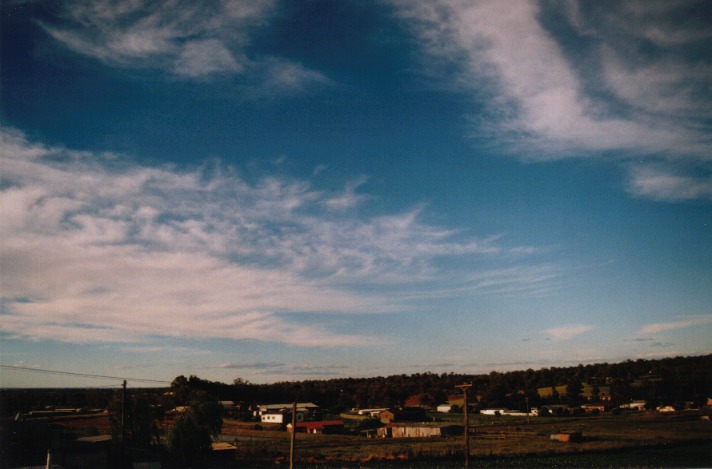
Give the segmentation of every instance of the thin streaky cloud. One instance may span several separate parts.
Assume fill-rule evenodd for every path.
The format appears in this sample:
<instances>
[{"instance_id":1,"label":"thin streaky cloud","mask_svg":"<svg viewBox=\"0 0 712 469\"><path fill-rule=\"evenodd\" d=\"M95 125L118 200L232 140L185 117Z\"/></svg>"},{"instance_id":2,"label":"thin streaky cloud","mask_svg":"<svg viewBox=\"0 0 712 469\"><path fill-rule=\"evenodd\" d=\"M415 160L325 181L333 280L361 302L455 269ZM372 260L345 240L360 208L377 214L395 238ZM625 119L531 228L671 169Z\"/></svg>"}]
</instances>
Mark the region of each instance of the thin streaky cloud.
<instances>
[{"instance_id":1,"label":"thin streaky cloud","mask_svg":"<svg viewBox=\"0 0 712 469\"><path fill-rule=\"evenodd\" d=\"M543 331L546 334L554 341L568 341L577 337L594 329L594 326L582 324L573 324L550 328Z\"/></svg>"},{"instance_id":2,"label":"thin streaky cloud","mask_svg":"<svg viewBox=\"0 0 712 469\"><path fill-rule=\"evenodd\" d=\"M682 329L699 326L704 326L712 324L712 316L701 316L703 317L698 317L676 321L656 323L645 325L639 332L639 334L644 336L652 334L657 334L672 330Z\"/></svg>"},{"instance_id":3,"label":"thin streaky cloud","mask_svg":"<svg viewBox=\"0 0 712 469\"><path fill-rule=\"evenodd\" d=\"M259 369L263 370L275 368L282 368L286 366L286 364L281 362L254 362L250 363L224 363L217 365L218 368L233 369Z\"/></svg>"}]
</instances>

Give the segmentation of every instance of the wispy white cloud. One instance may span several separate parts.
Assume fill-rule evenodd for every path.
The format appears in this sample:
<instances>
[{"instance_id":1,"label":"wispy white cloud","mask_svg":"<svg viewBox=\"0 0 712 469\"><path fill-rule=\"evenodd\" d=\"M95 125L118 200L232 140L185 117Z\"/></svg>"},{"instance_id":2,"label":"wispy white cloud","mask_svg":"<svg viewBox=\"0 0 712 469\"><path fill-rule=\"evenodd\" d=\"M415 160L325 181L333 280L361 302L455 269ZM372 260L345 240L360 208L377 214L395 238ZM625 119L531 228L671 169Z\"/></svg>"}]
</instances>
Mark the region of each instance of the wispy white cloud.
<instances>
[{"instance_id":1,"label":"wispy white cloud","mask_svg":"<svg viewBox=\"0 0 712 469\"><path fill-rule=\"evenodd\" d=\"M231 369L258 369L263 370L275 368L282 368L286 366L286 364L281 362L253 362L249 363L223 363L218 365L218 368Z\"/></svg>"},{"instance_id":2,"label":"wispy white cloud","mask_svg":"<svg viewBox=\"0 0 712 469\"><path fill-rule=\"evenodd\" d=\"M648 166L646 167L634 167L631 172L630 192L636 195L659 200L674 201L682 201L698 199L712 200L712 176L701 171L697 174L681 174L679 171L661 166Z\"/></svg>"},{"instance_id":3,"label":"wispy white cloud","mask_svg":"<svg viewBox=\"0 0 712 469\"><path fill-rule=\"evenodd\" d=\"M428 56L426 71L474 96L478 113L471 118L477 133L489 133L499 144L506 143L510 153L525 159L544 160L571 157L640 158L667 163L659 169L689 172L691 168L703 166L709 173L712 150L709 119L711 108L709 86L712 76L708 52L712 34L694 12L695 2L660 2L652 9L647 2L630 1L613 3L571 2L561 3L441 0L430 2L394 1L397 13L411 26ZM678 200L676 191L667 199L664 192L647 193L634 188L638 194L668 200ZM690 197L707 197L707 189L699 188L686 195ZM555 31L547 25L559 24Z\"/></svg>"},{"instance_id":4,"label":"wispy white cloud","mask_svg":"<svg viewBox=\"0 0 712 469\"><path fill-rule=\"evenodd\" d=\"M404 310L409 303L408 289L444 291L441 278L448 277L443 259L507 256L507 251L492 239L478 240L453 230L424 223L420 206L401 213L363 216L358 209L367 198L354 195L360 181L348 184L342 191L319 191L308 182L266 176L251 184L221 166L188 169L143 166L119 155L86 153L30 142L18 131L4 130L0 147L3 155L2 218L2 330L13 336L87 343L94 342L132 343L141 348L145 337L255 339L307 346L381 344L385 339L357 335L297 321L292 313L378 313ZM338 210L324 210L338 200ZM533 281L525 275L520 282ZM468 270L478 269L475 261ZM486 274L477 281L486 282Z\"/></svg>"},{"instance_id":5,"label":"wispy white cloud","mask_svg":"<svg viewBox=\"0 0 712 469\"><path fill-rule=\"evenodd\" d=\"M52 38L75 52L98 59L111 66L162 70L179 77L202 80L214 76L242 76L253 90L257 85L263 94L302 91L311 85L328 84L330 80L318 72L284 58L251 56L249 50L252 35L267 24L276 11L276 2L272 0L223 0L205 3L175 0L160 2L143 1L119 2L100 0L91 2L68 1L61 4L56 18L41 24Z\"/></svg>"},{"instance_id":6,"label":"wispy white cloud","mask_svg":"<svg viewBox=\"0 0 712 469\"><path fill-rule=\"evenodd\" d=\"M712 316L701 316L677 321L649 324L644 326L639 332L640 335L658 334L667 331L687 328L700 326L704 326L712 324Z\"/></svg>"},{"instance_id":7,"label":"wispy white cloud","mask_svg":"<svg viewBox=\"0 0 712 469\"><path fill-rule=\"evenodd\" d=\"M551 328L544 330L544 333L551 337L552 340L557 341L567 341L594 329L592 325L576 324L572 325L567 325Z\"/></svg>"}]
</instances>

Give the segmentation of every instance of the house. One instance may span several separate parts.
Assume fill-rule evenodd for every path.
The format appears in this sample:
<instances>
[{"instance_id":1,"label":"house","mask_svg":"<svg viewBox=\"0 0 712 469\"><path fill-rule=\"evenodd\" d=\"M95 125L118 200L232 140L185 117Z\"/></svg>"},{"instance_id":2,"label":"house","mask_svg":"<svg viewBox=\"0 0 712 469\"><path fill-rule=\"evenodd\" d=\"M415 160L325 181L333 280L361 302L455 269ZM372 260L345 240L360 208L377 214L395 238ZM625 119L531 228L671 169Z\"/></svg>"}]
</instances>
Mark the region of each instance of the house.
<instances>
[{"instance_id":1,"label":"house","mask_svg":"<svg viewBox=\"0 0 712 469\"><path fill-rule=\"evenodd\" d=\"M449 413L455 410L457 406L449 404L450 403L444 403L446 404L441 404L437 406L436 411L437 409L437 412L445 413Z\"/></svg>"},{"instance_id":2,"label":"house","mask_svg":"<svg viewBox=\"0 0 712 469\"><path fill-rule=\"evenodd\" d=\"M490 409L485 409L481 410L481 414L486 415L503 415L510 410L503 408L492 408Z\"/></svg>"},{"instance_id":3,"label":"house","mask_svg":"<svg viewBox=\"0 0 712 469\"><path fill-rule=\"evenodd\" d=\"M634 401L630 403L625 404L621 404L620 407L622 409L628 409L633 410L644 411L645 410L647 405L647 401L641 401Z\"/></svg>"},{"instance_id":4,"label":"house","mask_svg":"<svg viewBox=\"0 0 712 469\"><path fill-rule=\"evenodd\" d=\"M286 422L291 420L291 410L280 409L278 410L273 410L267 411L260 416L260 421L263 423L269 423L282 424Z\"/></svg>"},{"instance_id":5,"label":"house","mask_svg":"<svg viewBox=\"0 0 712 469\"><path fill-rule=\"evenodd\" d=\"M406 407L421 407L425 409L431 409L433 407L426 396L422 394L417 394L409 397L405 400L404 405Z\"/></svg>"},{"instance_id":6,"label":"house","mask_svg":"<svg viewBox=\"0 0 712 469\"><path fill-rule=\"evenodd\" d=\"M378 416L379 420L383 423L388 423L408 421L422 421L427 420L427 416L423 408L405 408L398 410L385 410L379 413Z\"/></svg>"},{"instance_id":7,"label":"house","mask_svg":"<svg viewBox=\"0 0 712 469\"><path fill-rule=\"evenodd\" d=\"M584 404L580 406L586 413L598 414L606 411L606 405L602 403L597 403L599 404Z\"/></svg>"},{"instance_id":8,"label":"house","mask_svg":"<svg viewBox=\"0 0 712 469\"><path fill-rule=\"evenodd\" d=\"M447 398L448 403L454 406L461 407L465 406L464 405L464 398L463 394L455 394L448 396L448 400Z\"/></svg>"},{"instance_id":9,"label":"house","mask_svg":"<svg viewBox=\"0 0 712 469\"><path fill-rule=\"evenodd\" d=\"M221 406L223 411L223 415L229 417L234 417L236 416L238 411L238 407L236 406L235 402L231 401L218 401Z\"/></svg>"},{"instance_id":10,"label":"house","mask_svg":"<svg viewBox=\"0 0 712 469\"><path fill-rule=\"evenodd\" d=\"M280 404L271 404L259 405L255 412L255 416L259 416L261 421L265 423L286 423L285 415L288 415L290 420L293 403L282 403ZM309 402L304 403L297 403L296 408L296 420L300 422L307 420L315 420L318 416L319 410L319 406Z\"/></svg>"},{"instance_id":11,"label":"house","mask_svg":"<svg viewBox=\"0 0 712 469\"><path fill-rule=\"evenodd\" d=\"M344 432L344 422L341 420L332 420L330 421L323 421L301 422L296 422L296 432L319 434L317 433L325 434L339 434ZM287 431L292 433L292 425L290 422L287 426Z\"/></svg>"},{"instance_id":12,"label":"house","mask_svg":"<svg viewBox=\"0 0 712 469\"><path fill-rule=\"evenodd\" d=\"M352 409L352 412L354 412L358 415L363 416L367 416L373 418L377 418L380 413L389 410L389 408L368 408L364 409Z\"/></svg>"}]
</instances>

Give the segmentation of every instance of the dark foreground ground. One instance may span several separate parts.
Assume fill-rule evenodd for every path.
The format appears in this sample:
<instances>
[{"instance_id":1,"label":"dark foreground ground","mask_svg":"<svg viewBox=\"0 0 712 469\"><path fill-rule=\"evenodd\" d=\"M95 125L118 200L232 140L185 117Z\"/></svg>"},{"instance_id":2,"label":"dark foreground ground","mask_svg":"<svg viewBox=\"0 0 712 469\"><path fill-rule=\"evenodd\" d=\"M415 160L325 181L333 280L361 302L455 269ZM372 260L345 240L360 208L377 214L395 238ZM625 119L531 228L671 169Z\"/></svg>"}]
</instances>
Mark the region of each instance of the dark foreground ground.
<instances>
[{"instance_id":1,"label":"dark foreground ground","mask_svg":"<svg viewBox=\"0 0 712 469\"><path fill-rule=\"evenodd\" d=\"M712 468L712 423L696 413L668 415L655 413L613 416L523 419L477 416L474 420L475 427L470 440L471 456L470 468L527 468L546 467L617 468L621 467L636 468L670 467L685 468ZM298 434L296 444L297 467L384 467L447 468L464 466L463 437L428 439L372 439L350 436ZM289 452L289 437L282 432L246 430L228 421L224 427L224 433L241 436L237 446L237 458L252 467L288 463L285 457ZM550 434L564 431L578 431L583 435L580 442L566 443L550 440ZM260 462L253 466L250 460Z\"/></svg>"},{"instance_id":2,"label":"dark foreground ground","mask_svg":"<svg viewBox=\"0 0 712 469\"><path fill-rule=\"evenodd\" d=\"M672 414L650 412L624 415L524 418L471 415L470 468L712 468L712 424L706 412L683 412ZM463 468L464 456L464 435L442 438L369 438L353 435L317 435L300 433L296 435L295 459L297 468ZM280 429L227 419L223 423L221 441L222 449L211 452L210 464L192 465L198 467L235 468L289 467L290 434ZM0 458L0 467L40 466L44 464L50 440L39 438L41 434L33 432L34 438L15 439L15 453L27 453L27 458ZM79 437L109 434L108 415L102 414L84 418L65 418L52 423ZM129 456L132 461L162 461L162 468L174 467L161 445L141 459L135 453ZM430 425L444 425L461 423L462 415L432 415ZM549 436L559 433L578 433L582 437L576 442L554 441ZM121 467L116 461L117 452L111 449L103 467ZM0 456L6 456L9 448L0 446ZM101 467L83 464L70 467Z\"/></svg>"}]
</instances>

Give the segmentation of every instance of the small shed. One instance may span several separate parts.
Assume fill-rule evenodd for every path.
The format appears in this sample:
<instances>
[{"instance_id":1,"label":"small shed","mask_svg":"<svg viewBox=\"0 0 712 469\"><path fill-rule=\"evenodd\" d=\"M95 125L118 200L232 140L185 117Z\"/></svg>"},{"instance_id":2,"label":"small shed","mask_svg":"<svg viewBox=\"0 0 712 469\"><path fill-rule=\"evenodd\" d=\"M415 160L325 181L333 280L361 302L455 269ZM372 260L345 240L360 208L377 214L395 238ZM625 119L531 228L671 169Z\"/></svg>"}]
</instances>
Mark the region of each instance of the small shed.
<instances>
[{"instance_id":1,"label":"small shed","mask_svg":"<svg viewBox=\"0 0 712 469\"><path fill-rule=\"evenodd\" d=\"M582 441L582 433L578 431L573 432L563 432L552 434L550 436L550 440L558 441L563 442L578 442Z\"/></svg>"}]
</instances>

